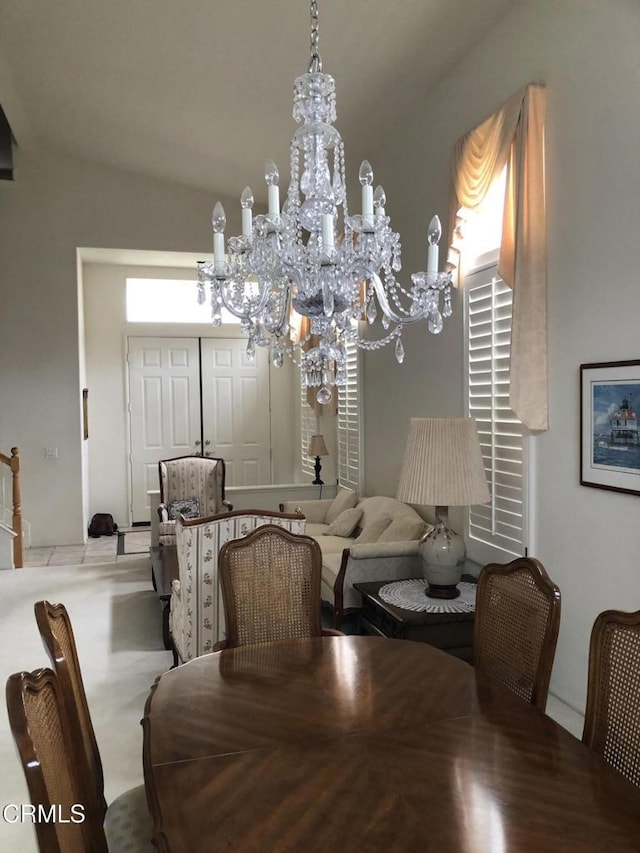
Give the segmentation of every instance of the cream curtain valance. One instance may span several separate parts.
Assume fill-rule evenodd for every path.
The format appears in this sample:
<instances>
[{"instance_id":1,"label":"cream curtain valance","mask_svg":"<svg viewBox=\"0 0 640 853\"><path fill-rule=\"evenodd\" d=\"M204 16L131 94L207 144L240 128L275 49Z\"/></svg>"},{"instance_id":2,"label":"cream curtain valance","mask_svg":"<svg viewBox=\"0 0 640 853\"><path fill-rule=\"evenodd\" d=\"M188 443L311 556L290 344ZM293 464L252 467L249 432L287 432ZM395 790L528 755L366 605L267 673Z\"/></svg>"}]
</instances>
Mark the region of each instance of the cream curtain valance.
<instances>
[{"instance_id":1,"label":"cream curtain valance","mask_svg":"<svg viewBox=\"0 0 640 853\"><path fill-rule=\"evenodd\" d=\"M497 112L456 142L453 154L449 224L451 237L447 263L458 270L465 210L477 212L491 184L507 165L507 174L501 245L498 272L514 292L511 349L511 408L528 429L538 431L548 430L546 248L544 177L544 127L546 92L543 85L530 85L513 95Z\"/></svg>"}]
</instances>

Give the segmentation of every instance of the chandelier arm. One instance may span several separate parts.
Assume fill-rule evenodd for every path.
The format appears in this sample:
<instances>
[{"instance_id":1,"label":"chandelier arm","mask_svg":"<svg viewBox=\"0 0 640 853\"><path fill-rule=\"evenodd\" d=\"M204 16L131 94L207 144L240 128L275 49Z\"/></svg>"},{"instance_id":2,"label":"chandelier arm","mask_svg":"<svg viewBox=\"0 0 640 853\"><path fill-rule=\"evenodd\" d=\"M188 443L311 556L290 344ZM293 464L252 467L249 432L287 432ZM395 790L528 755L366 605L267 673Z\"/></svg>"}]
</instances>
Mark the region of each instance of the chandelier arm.
<instances>
[{"instance_id":1,"label":"chandelier arm","mask_svg":"<svg viewBox=\"0 0 640 853\"><path fill-rule=\"evenodd\" d=\"M236 317L241 320L246 320L253 319L261 313L265 306L270 292L270 287L265 283L259 300L251 310L247 310L241 311L231 302L227 298L223 286L219 285L216 289L222 303L227 310Z\"/></svg>"},{"instance_id":2,"label":"chandelier arm","mask_svg":"<svg viewBox=\"0 0 640 853\"><path fill-rule=\"evenodd\" d=\"M383 313L387 315L390 320L400 325L404 325L423 320L425 316L423 312L419 312L414 315L402 315L395 312L390 305L385 290L377 273L373 273L370 279L374 289Z\"/></svg>"},{"instance_id":3,"label":"chandelier arm","mask_svg":"<svg viewBox=\"0 0 640 853\"><path fill-rule=\"evenodd\" d=\"M369 277L383 312L392 321L398 324L405 325L424 320L430 313L421 307L415 314L398 314L391 307L387 298L387 294L377 273L374 273ZM443 274L438 274L438 278L434 284L422 289L430 291L439 294L447 285L450 281L451 277L447 272ZM407 295L414 296L410 291ZM408 292L401 288L404 293Z\"/></svg>"},{"instance_id":4,"label":"chandelier arm","mask_svg":"<svg viewBox=\"0 0 640 853\"><path fill-rule=\"evenodd\" d=\"M272 323L263 321L266 328L271 334L275 334L284 330L287 317L290 312L291 286L291 282L289 280L283 287L285 293L276 322Z\"/></svg>"}]
</instances>

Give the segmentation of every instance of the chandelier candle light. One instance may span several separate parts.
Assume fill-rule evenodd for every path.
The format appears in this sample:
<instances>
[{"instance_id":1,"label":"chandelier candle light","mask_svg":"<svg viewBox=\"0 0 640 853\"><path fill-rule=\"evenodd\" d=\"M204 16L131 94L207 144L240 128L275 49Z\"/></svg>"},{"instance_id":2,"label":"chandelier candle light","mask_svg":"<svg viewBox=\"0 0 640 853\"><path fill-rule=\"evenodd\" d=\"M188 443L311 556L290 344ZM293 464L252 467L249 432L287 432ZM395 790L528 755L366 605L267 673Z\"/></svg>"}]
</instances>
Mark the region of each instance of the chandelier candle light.
<instances>
[{"instance_id":1,"label":"chandelier candle light","mask_svg":"<svg viewBox=\"0 0 640 853\"><path fill-rule=\"evenodd\" d=\"M268 189L268 214L253 216L253 194L248 186L241 194L242 235L229 238L225 247L225 213L219 201L212 211L214 262L198 262L198 300L203 305L209 285L213 326L220 325L223 306L240 321L242 331L248 336L247 355L253 360L256 346L270 347L272 364L277 367L298 347L304 385L315 388L318 402L325 405L332 397L330 386L346 382L346 344L350 342L366 350L375 350L395 341L395 355L400 364L405 356L400 334L406 324L426 319L430 333L437 334L443 329L443 319L451 316L451 273L438 273L438 242L442 234L439 218L434 216L428 226L427 270L411 275L413 285L407 291L394 277L401 267L399 235L393 231L385 211L386 198L382 187L373 187L373 171L367 160L360 165L361 214L350 215L347 207L344 144L334 124L336 117L335 81L323 71L318 48L318 3L311 0L310 69L295 80L293 118L301 125L293 135L290 151L290 179L284 203L280 209L279 172L272 160L266 164L265 179ZM293 346L289 332L292 309L309 320L307 334ZM382 329L378 337L361 335L357 324L364 317L371 328L379 318Z\"/></svg>"}]
</instances>

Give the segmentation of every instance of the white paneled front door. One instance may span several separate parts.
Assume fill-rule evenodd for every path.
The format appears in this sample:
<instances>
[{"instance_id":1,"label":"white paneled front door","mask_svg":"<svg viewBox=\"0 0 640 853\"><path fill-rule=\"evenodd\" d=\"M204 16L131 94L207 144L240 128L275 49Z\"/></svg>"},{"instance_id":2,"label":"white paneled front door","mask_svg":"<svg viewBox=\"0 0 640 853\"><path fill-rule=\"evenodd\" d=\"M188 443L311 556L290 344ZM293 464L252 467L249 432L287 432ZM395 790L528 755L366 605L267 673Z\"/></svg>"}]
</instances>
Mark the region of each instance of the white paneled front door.
<instances>
[{"instance_id":1,"label":"white paneled front door","mask_svg":"<svg viewBox=\"0 0 640 853\"><path fill-rule=\"evenodd\" d=\"M158 460L200 452L201 435L199 341L193 338L141 338L129 337L128 345L129 396L131 443L131 490L133 522L148 522L151 516L147 491L159 488Z\"/></svg>"},{"instance_id":2,"label":"white paneled front door","mask_svg":"<svg viewBox=\"0 0 640 853\"><path fill-rule=\"evenodd\" d=\"M270 394L268 352L263 348L257 348L255 361L248 361L246 354L246 341L241 339L153 338L129 337L128 342L129 401L130 410L132 522L148 522L151 515L147 491L159 488L158 460L179 456L203 453L224 458L226 465L226 485L262 485L271 483Z\"/></svg>"},{"instance_id":3,"label":"white paneled front door","mask_svg":"<svg viewBox=\"0 0 640 853\"><path fill-rule=\"evenodd\" d=\"M203 434L205 454L222 457L226 464L226 486L262 485L271 483L270 393L268 353L265 348L257 347L255 359L249 362L246 352L246 339L202 339Z\"/></svg>"}]
</instances>

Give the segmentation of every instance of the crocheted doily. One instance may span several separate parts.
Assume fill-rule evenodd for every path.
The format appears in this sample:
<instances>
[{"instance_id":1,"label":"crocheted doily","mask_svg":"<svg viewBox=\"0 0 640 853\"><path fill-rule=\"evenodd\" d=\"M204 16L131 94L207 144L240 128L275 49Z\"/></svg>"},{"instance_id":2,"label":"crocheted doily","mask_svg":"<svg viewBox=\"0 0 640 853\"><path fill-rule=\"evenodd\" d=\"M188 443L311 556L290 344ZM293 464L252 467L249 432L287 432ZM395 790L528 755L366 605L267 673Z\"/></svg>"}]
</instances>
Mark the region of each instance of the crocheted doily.
<instances>
[{"instance_id":1,"label":"crocheted doily","mask_svg":"<svg viewBox=\"0 0 640 853\"><path fill-rule=\"evenodd\" d=\"M380 588L378 594L383 601L399 608L419 612L444 613L460 613L471 612L475 610L476 585L468 582L461 582L457 584L461 595L454 599L438 599L428 597L425 593L427 582L423 579L411 579L389 583Z\"/></svg>"}]
</instances>

